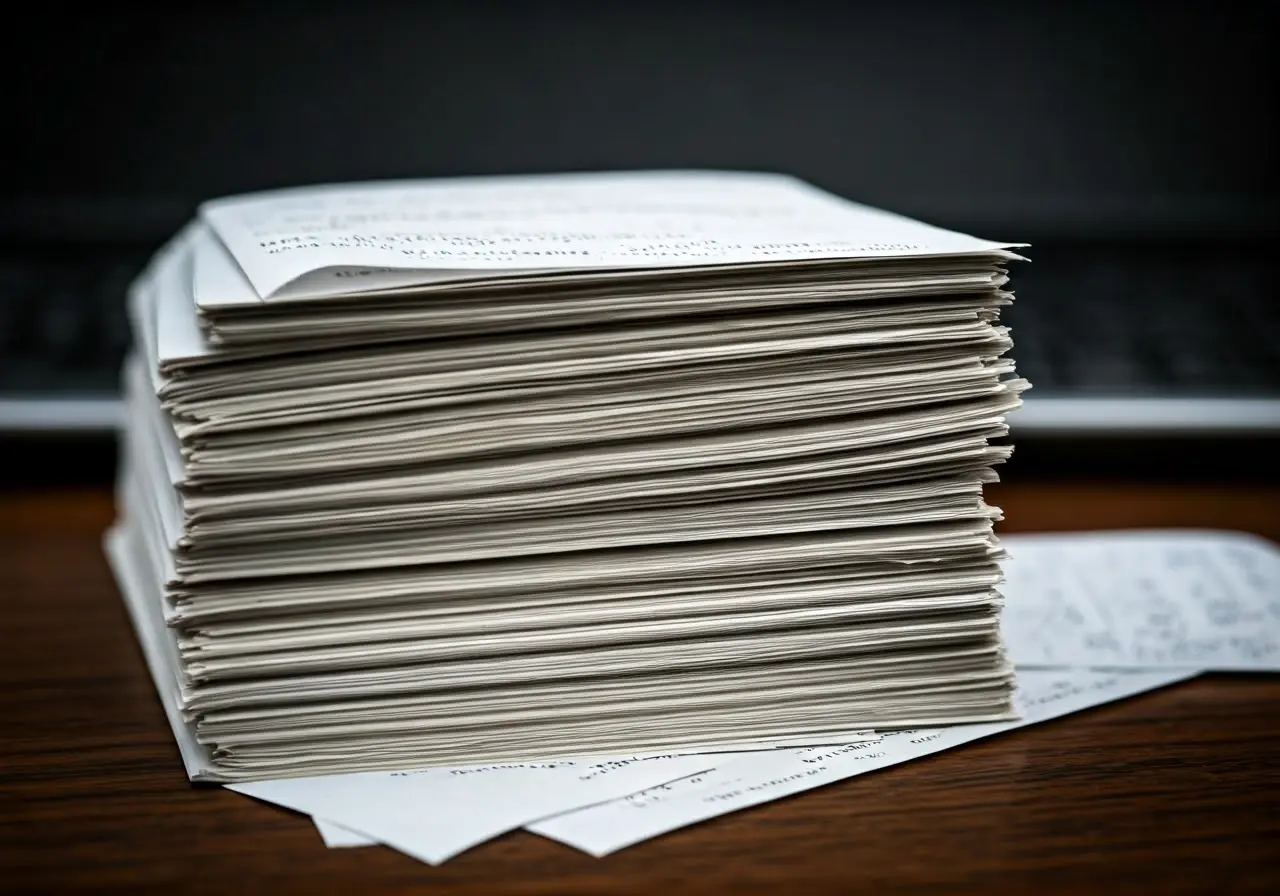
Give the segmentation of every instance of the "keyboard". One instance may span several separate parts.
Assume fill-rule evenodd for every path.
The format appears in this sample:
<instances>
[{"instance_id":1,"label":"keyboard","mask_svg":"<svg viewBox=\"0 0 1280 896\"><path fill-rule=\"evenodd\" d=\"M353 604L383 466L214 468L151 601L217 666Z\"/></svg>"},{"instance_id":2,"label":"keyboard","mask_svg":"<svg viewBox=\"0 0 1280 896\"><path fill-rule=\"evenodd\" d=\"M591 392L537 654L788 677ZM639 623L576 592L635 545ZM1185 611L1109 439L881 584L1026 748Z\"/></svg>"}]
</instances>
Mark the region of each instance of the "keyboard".
<instances>
[{"instance_id":1,"label":"keyboard","mask_svg":"<svg viewBox=\"0 0 1280 896\"><path fill-rule=\"evenodd\" d=\"M125 309L125 291L153 251L150 247L60 246L9 248L0 253L0 431L101 432L115 428L121 412L117 398L119 372L130 338Z\"/></svg>"},{"instance_id":2,"label":"keyboard","mask_svg":"<svg viewBox=\"0 0 1280 896\"><path fill-rule=\"evenodd\" d=\"M1274 252L1270 245L1057 245L1050 243L1027 251L1033 262L1015 267L1013 284L1019 300L1002 316L1012 332L1018 371L1034 385L1023 407L1010 420L1014 431L1053 434L1280 433L1280 307L1277 303Z\"/></svg>"},{"instance_id":3,"label":"keyboard","mask_svg":"<svg viewBox=\"0 0 1280 896\"><path fill-rule=\"evenodd\" d=\"M1035 385L1024 406L1011 420L1015 433L1280 433L1280 306L1275 299L1275 266L1269 246L1045 245L1028 250L1034 261L1014 268L1014 285L1020 299L1004 316L1013 333L1018 371ZM118 421L117 380L128 339L124 294L153 247L11 249L0 256L0 431L107 432Z\"/></svg>"}]
</instances>

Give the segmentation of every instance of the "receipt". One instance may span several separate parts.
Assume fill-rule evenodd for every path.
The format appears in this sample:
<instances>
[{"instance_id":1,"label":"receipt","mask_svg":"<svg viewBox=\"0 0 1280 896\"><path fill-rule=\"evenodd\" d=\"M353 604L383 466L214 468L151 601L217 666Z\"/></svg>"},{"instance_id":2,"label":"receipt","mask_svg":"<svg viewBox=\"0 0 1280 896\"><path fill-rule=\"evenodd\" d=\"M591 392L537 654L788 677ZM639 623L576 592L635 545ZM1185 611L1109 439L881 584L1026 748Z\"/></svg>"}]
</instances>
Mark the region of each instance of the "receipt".
<instances>
[{"instance_id":1,"label":"receipt","mask_svg":"<svg viewBox=\"0 0 1280 896\"><path fill-rule=\"evenodd\" d=\"M1151 672L1102 672L1086 670L1035 670L1021 673L1017 701L1024 718L1013 722L887 733L880 741L753 755L725 763L715 769L654 787L626 798L561 815L525 826L531 831L598 856L704 820L961 745L965 743L1054 718L1180 681L1197 674L1183 669Z\"/></svg>"},{"instance_id":2,"label":"receipt","mask_svg":"<svg viewBox=\"0 0 1280 896\"><path fill-rule=\"evenodd\" d=\"M1004 536L1001 541L1012 557L1005 565L1003 633L1011 659L1020 666L1041 665L1152 668L1179 667L1219 670L1280 670L1280 549L1264 539L1243 533L1171 530Z\"/></svg>"}]
</instances>

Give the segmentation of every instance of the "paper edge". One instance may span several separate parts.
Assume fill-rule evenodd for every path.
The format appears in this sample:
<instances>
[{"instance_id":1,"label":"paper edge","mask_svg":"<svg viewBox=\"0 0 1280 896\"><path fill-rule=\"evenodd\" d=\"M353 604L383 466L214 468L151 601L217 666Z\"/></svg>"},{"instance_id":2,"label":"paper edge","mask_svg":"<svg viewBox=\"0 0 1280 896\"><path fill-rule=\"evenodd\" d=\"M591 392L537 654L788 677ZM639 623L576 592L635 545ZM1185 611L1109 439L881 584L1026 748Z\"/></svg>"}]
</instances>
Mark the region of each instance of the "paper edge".
<instances>
[{"instance_id":1,"label":"paper edge","mask_svg":"<svg viewBox=\"0 0 1280 896\"><path fill-rule=\"evenodd\" d=\"M176 670L172 669L156 639L157 633L146 617L145 598L135 557L136 545L126 522L118 520L109 527L103 537L104 550L120 591L154 687L173 733L188 778L193 781L216 782L221 780L212 768L208 750L198 743L188 724L183 719L177 697Z\"/></svg>"}]
</instances>

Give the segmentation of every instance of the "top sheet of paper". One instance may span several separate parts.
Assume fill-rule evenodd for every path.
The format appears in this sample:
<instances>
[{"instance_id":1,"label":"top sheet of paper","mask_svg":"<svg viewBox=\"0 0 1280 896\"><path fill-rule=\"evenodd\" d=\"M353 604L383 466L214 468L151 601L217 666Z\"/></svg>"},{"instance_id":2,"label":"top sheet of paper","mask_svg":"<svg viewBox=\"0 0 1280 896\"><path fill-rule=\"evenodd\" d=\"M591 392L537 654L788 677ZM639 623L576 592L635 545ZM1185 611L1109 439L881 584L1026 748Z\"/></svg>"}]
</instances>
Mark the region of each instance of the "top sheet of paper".
<instances>
[{"instance_id":1,"label":"top sheet of paper","mask_svg":"<svg viewBox=\"0 0 1280 896\"><path fill-rule=\"evenodd\" d=\"M1004 564L1007 580L1000 590L1007 596L1002 628L1010 655L1017 664L1155 668L1184 667L1212 670L1280 670L1280 549L1263 539L1245 533L1171 530L1099 532L1059 535L1003 536L1002 543L1011 556Z\"/></svg>"},{"instance_id":2,"label":"top sheet of paper","mask_svg":"<svg viewBox=\"0 0 1280 896\"><path fill-rule=\"evenodd\" d=\"M907 218L848 202L786 175L727 172L636 172L406 181L307 187L219 199L206 203L200 210L262 298L299 298L377 290L446 281L560 271L659 268L843 258L946 255L984 252L1009 247L926 225Z\"/></svg>"}]
</instances>

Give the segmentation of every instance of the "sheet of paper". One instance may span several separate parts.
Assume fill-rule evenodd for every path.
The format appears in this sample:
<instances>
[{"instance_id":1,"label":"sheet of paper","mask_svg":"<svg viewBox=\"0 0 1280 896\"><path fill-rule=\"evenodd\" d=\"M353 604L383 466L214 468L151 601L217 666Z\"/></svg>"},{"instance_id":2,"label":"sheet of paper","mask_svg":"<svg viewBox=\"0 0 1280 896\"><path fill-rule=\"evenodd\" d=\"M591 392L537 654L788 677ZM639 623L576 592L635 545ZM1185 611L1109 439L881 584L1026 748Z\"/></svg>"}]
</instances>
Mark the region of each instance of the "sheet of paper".
<instances>
[{"instance_id":1,"label":"sheet of paper","mask_svg":"<svg viewBox=\"0 0 1280 896\"><path fill-rule=\"evenodd\" d=\"M220 199L205 204L199 212L232 254L260 297L313 296L495 274L592 269L652 268L849 257L881 257L982 252L1001 246L932 227L893 214L847 202L783 175L730 172L654 172L575 174L308 187Z\"/></svg>"},{"instance_id":2,"label":"sheet of paper","mask_svg":"<svg viewBox=\"0 0 1280 896\"><path fill-rule=\"evenodd\" d=\"M1012 660L1019 665L1047 665L1150 668L1181 667L1218 670L1280 670L1280 548L1256 536L1237 532L1171 530L1167 531L1123 531L1052 535L1005 536L1002 541L1010 556L1005 565L1003 632Z\"/></svg>"},{"instance_id":3,"label":"sheet of paper","mask_svg":"<svg viewBox=\"0 0 1280 896\"><path fill-rule=\"evenodd\" d=\"M708 766L736 758L734 754L786 749L815 743L815 738L809 737L778 741L771 743L747 743L723 746L712 749L686 751L687 755L704 754ZM325 845L330 848L349 848L380 845L377 840L325 818L313 817L313 821ZM881 739L879 735L860 732L850 732L842 736L834 733L820 740L831 743L875 742ZM534 766L528 773L533 776L546 776L548 769Z\"/></svg>"},{"instance_id":4,"label":"sheet of paper","mask_svg":"<svg viewBox=\"0 0 1280 896\"><path fill-rule=\"evenodd\" d=\"M227 785L238 792L330 821L434 865L464 850L531 821L577 807L616 798L712 767L716 760L697 754L684 756L637 756L591 761L570 760L425 770L416 772L379 772L292 779Z\"/></svg>"},{"instance_id":5,"label":"sheet of paper","mask_svg":"<svg viewBox=\"0 0 1280 896\"><path fill-rule=\"evenodd\" d=\"M197 742L194 733L183 719L181 708L182 697L177 668L176 645L164 638L168 633L161 616L160 602L147 602L143 580L145 560L141 547L127 526L117 523L104 534L104 546L109 562L118 581L149 671L154 681L166 715L176 739L187 775L193 780L209 780L213 778L212 759L207 748Z\"/></svg>"},{"instance_id":6,"label":"sheet of paper","mask_svg":"<svg viewBox=\"0 0 1280 896\"><path fill-rule=\"evenodd\" d=\"M776 754L748 756L726 763L709 772L695 774L625 798L526 825L528 830L599 856L691 824L998 734L1171 684L1197 674L1186 670L1150 672L1106 672L1087 670L1021 671L1018 700L1024 718L1014 722L899 732L885 735L879 743L818 747Z\"/></svg>"}]
</instances>

